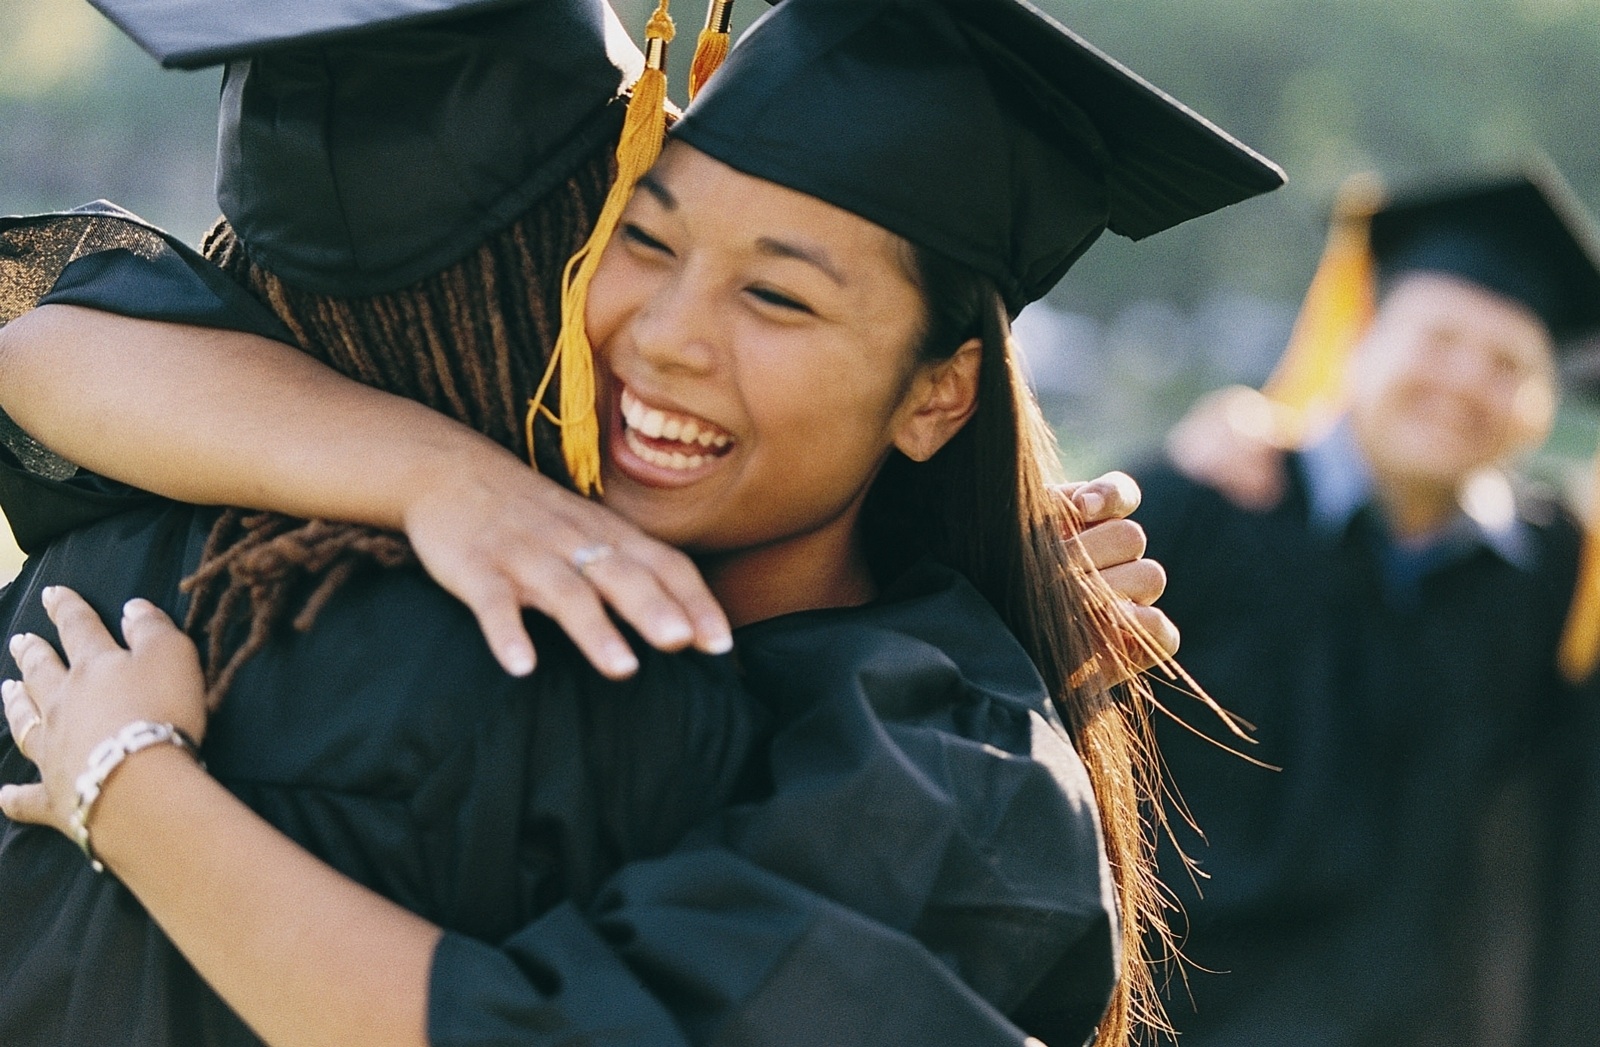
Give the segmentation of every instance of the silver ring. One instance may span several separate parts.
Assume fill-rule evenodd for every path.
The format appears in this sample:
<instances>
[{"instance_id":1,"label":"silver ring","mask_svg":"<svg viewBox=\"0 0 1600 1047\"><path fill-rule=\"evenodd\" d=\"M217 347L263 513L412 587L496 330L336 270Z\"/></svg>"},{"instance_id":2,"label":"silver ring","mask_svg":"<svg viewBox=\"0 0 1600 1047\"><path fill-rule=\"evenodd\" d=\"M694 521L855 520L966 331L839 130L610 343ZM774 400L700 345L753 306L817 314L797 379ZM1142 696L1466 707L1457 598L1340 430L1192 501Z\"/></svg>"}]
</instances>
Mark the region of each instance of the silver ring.
<instances>
[{"instance_id":1,"label":"silver ring","mask_svg":"<svg viewBox=\"0 0 1600 1047\"><path fill-rule=\"evenodd\" d=\"M615 549L610 544L599 543L578 548L571 554L570 561L573 567L581 574L587 576L590 569L594 565L614 555Z\"/></svg>"},{"instance_id":2,"label":"silver ring","mask_svg":"<svg viewBox=\"0 0 1600 1047\"><path fill-rule=\"evenodd\" d=\"M31 759L24 747L26 740L32 731L42 723L42 716L35 714L31 720L17 733L14 739L15 748L26 758Z\"/></svg>"}]
</instances>

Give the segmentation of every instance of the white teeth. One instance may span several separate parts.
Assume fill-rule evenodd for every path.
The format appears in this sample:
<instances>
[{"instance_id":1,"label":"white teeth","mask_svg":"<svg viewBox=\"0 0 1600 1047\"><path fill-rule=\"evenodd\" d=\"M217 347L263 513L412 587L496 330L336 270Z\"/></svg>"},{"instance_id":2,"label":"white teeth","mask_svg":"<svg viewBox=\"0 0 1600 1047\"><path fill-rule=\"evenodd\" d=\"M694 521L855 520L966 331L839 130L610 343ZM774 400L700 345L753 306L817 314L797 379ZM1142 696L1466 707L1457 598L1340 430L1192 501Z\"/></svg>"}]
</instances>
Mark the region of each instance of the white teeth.
<instances>
[{"instance_id":1,"label":"white teeth","mask_svg":"<svg viewBox=\"0 0 1600 1047\"><path fill-rule=\"evenodd\" d=\"M630 429L625 432L625 439L631 451L646 462L662 468L686 471L697 469L707 464L711 460L708 456L698 455L686 455L682 453L662 451L645 444L637 433Z\"/></svg>"},{"instance_id":2,"label":"white teeth","mask_svg":"<svg viewBox=\"0 0 1600 1047\"><path fill-rule=\"evenodd\" d=\"M627 389L623 389L620 400L621 410L629 436L638 435L660 440L670 440L687 446L721 450L731 443L730 436L713 430L708 423L705 429L697 419L677 416L669 417L663 410L647 406ZM661 456L661 460L643 454L647 461L670 468L695 468L709 460L706 456L655 450L655 454ZM634 439L628 444L636 449L645 446Z\"/></svg>"}]
</instances>

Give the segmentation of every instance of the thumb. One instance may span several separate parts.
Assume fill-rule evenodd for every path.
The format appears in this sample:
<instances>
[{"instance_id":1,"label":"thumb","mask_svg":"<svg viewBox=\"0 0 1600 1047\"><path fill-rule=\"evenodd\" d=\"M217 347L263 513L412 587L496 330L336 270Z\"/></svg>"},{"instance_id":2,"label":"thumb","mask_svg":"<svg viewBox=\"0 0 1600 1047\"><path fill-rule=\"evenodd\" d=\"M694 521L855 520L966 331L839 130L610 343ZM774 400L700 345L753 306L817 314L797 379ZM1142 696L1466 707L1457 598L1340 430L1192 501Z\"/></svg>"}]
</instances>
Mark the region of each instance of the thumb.
<instances>
[{"instance_id":1,"label":"thumb","mask_svg":"<svg viewBox=\"0 0 1600 1047\"><path fill-rule=\"evenodd\" d=\"M15 823L50 824L50 812L47 794L44 785L36 783L25 785L10 785L0 788L0 812Z\"/></svg>"}]
</instances>

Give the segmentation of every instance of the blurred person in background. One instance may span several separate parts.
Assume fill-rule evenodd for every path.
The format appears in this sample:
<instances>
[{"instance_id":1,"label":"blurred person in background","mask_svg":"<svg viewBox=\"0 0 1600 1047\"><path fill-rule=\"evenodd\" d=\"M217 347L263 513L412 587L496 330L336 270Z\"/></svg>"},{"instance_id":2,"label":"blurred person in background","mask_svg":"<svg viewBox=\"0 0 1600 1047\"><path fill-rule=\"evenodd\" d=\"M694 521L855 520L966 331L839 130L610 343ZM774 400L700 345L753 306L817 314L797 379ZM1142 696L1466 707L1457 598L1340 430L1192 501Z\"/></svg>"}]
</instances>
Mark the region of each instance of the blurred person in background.
<instances>
[{"instance_id":1,"label":"blurred person in background","mask_svg":"<svg viewBox=\"0 0 1600 1047\"><path fill-rule=\"evenodd\" d=\"M1581 530L1555 502L1518 487L1506 472L1545 441L1557 401L1557 347L1600 324L1600 270L1584 217L1552 177L1514 176L1430 189L1386 203L1359 190L1345 200L1285 359L1263 393L1233 389L1202 403L1170 434L1168 463L1139 472L1151 552L1171 570L1166 609L1185 636L1185 666L1223 705L1257 727L1250 763L1169 725L1158 727L1164 754L1200 833L1179 832L1177 842L1198 864L1193 880L1170 849L1161 866L1186 911L1184 952L1198 969L1171 997L1172 1018L1187 1045L1339 1047L1482 1043L1496 1007L1522 1007L1522 987L1485 989L1494 978L1520 983L1527 967L1515 944L1531 927L1535 868L1488 891L1475 869L1495 847L1486 815L1506 779L1547 763L1573 714L1575 685L1592 661L1592 624L1575 616L1557 666L1578 572ZM1539 839L1534 830L1512 818L1515 839Z\"/></svg>"}]
</instances>

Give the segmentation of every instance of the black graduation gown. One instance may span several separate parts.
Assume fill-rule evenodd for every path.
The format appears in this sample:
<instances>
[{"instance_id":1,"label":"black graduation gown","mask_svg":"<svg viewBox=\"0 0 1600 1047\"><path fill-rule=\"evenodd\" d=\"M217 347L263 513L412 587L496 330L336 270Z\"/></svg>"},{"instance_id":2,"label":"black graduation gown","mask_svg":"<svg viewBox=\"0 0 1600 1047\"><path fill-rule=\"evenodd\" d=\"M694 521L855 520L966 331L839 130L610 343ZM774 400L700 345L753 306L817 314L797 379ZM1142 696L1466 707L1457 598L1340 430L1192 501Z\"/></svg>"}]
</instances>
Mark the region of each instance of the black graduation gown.
<instances>
[{"instance_id":1,"label":"black graduation gown","mask_svg":"<svg viewBox=\"0 0 1600 1047\"><path fill-rule=\"evenodd\" d=\"M1171 581L1162 604L1184 635L1182 662L1221 704L1255 725L1258 744L1241 747L1282 772L1252 766L1165 722L1158 727L1164 756L1206 839L1178 834L1207 876L1196 890L1169 849L1161 868L1186 909L1193 1004L1178 990L1170 1009L1188 1047L1297 1044L1306 1047L1467 1042L1462 1026L1471 1018L1469 943L1488 915L1471 907L1469 866L1476 823L1501 773L1562 721L1567 696L1554 668L1556 643L1575 579L1578 536L1571 521L1547 507L1529 510L1535 569L1522 571L1484 548L1426 577L1413 606L1384 597L1365 515L1341 539L1322 535L1309 524L1305 483L1298 459L1291 457L1292 489L1278 509L1254 514L1160 466L1139 473L1150 554L1166 565Z\"/></svg>"},{"instance_id":2,"label":"black graduation gown","mask_svg":"<svg viewBox=\"0 0 1600 1047\"><path fill-rule=\"evenodd\" d=\"M624 685L601 681L548 625L537 623L542 667L529 681L509 679L493 663L469 613L414 569L371 572L340 591L309 634L280 636L245 668L212 724L204 753L213 774L280 829L345 873L446 928L431 974L429 1032L434 1044L1020 1044L1023 1028L1055 1045L1085 1042L1105 1007L1114 978L1116 914L1091 788L1029 661L983 600L956 574L930 564L911 572L872 607L792 615L739 630L737 659L643 652L639 677ZM0 821L0 1044L254 1044L113 877L95 875L64 836ZM212 512L129 494L139 505L56 537L54 522L94 515L72 499L84 484L102 501L118 496L113 484L79 475L51 478L12 455L10 493L48 491L60 508L35 513L29 544L38 550L0 602L5 630L50 632L37 600L44 584L74 585L109 619L134 594L181 614L177 582L195 565ZM55 299L272 333L272 319L191 253L163 239L89 255L64 273ZM35 778L7 735L0 734L0 782Z\"/></svg>"}]
</instances>

